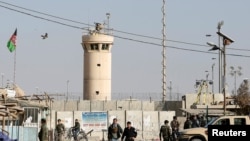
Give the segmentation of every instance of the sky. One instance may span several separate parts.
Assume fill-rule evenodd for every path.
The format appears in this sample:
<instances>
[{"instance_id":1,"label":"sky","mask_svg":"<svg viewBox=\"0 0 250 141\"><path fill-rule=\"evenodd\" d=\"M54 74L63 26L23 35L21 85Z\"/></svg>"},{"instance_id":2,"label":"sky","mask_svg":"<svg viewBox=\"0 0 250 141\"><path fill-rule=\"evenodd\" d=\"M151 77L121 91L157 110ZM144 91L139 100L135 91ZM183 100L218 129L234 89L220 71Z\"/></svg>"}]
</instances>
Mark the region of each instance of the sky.
<instances>
[{"instance_id":1,"label":"sky","mask_svg":"<svg viewBox=\"0 0 250 141\"><path fill-rule=\"evenodd\" d=\"M65 94L68 92L71 97L82 97L83 89L83 50L81 44L82 35L88 34L86 29L91 28L96 22L101 23L107 22L107 18L106 13L110 13L109 23L109 27L113 29L113 33L115 37L112 52L112 97L118 99L131 97L140 99L145 98L161 99L162 95L162 68L163 14L162 10L163 4L163 0L107 0L103 1L95 0L88 1L76 0L72 1L64 0L57 1L45 0L41 1L23 0L0 0L0 68L2 85L5 87L8 79L10 83L14 81L19 86L25 91L26 95L47 93L52 94ZM233 0L212 0L206 1L190 0L186 1L182 0L173 0L171 1L165 0L166 55L166 70L167 98L169 101L171 93L173 99L179 98L184 94L196 92L195 84L196 80L205 80L208 73L208 80L212 80L212 73L214 76L214 93L218 92L218 73L219 69L218 60L218 51L207 51L211 48L205 43L209 42L213 42L218 46L217 24L222 21L224 22L221 28L221 32L227 35L235 41L226 48L226 77L227 89L230 93L234 89L235 81L238 88L243 79L250 78L250 51L249 47L250 19L248 18L250 1L246 0L237 1ZM17 27L17 46L15 52L10 53L6 46L7 42ZM240 65L242 75L236 75L236 82L234 76L230 75L230 65L237 69ZM44 40L40 38L44 33L48 33L48 38ZM212 35L210 37L204 36L208 34ZM214 71L211 70L214 63ZM211 84L208 89L212 90ZM141 35L136 36L132 34Z\"/></svg>"}]
</instances>

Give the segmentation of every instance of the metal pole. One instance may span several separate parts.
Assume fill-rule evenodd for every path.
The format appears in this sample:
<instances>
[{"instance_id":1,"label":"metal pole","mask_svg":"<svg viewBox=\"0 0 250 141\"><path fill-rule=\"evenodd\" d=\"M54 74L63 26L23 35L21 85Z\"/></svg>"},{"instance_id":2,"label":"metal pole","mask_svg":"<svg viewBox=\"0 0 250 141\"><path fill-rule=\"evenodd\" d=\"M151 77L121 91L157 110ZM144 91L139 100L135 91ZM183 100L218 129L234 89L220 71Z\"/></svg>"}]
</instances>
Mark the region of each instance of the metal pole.
<instances>
[{"instance_id":1,"label":"metal pole","mask_svg":"<svg viewBox=\"0 0 250 141\"><path fill-rule=\"evenodd\" d=\"M212 83L213 81L212 88L212 92L214 95L214 70L215 62L212 66Z\"/></svg>"},{"instance_id":2,"label":"metal pole","mask_svg":"<svg viewBox=\"0 0 250 141\"><path fill-rule=\"evenodd\" d=\"M166 101L166 87L167 89L166 82L166 58L165 54L166 50L166 32L165 34L166 30L165 17L165 0L163 0L162 11L163 16L162 19L162 26L163 24L162 31L163 38L162 41L162 58L163 56L162 61L162 78L163 76L162 81L162 100L163 102Z\"/></svg>"},{"instance_id":3,"label":"metal pole","mask_svg":"<svg viewBox=\"0 0 250 141\"><path fill-rule=\"evenodd\" d=\"M1 73L2 81L2 87L3 89L3 85L4 73Z\"/></svg>"},{"instance_id":4,"label":"metal pole","mask_svg":"<svg viewBox=\"0 0 250 141\"><path fill-rule=\"evenodd\" d=\"M236 83L236 69L234 72L234 80L235 78L234 83L235 95L237 96Z\"/></svg>"},{"instance_id":5,"label":"metal pole","mask_svg":"<svg viewBox=\"0 0 250 141\"><path fill-rule=\"evenodd\" d=\"M169 86L170 94L170 101L172 101L172 81L170 81L170 88Z\"/></svg>"},{"instance_id":6,"label":"metal pole","mask_svg":"<svg viewBox=\"0 0 250 141\"><path fill-rule=\"evenodd\" d=\"M66 100L68 101L68 90L69 80L67 80L67 96Z\"/></svg>"},{"instance_id":7,"label":"metal pole","mask_svg":"<svg viewBox=\"0 0 250 141\"><path fill-rule=\"evenodd\" d=\"M226 58L225 47L225 43L223 46L223 50L221 51L223 54L223 88L224 86L223 90L223 94L224 100L223 105L224 111L224 115L226 115Z\"/></svg>"},{"instance_id":8,"label":"metal pole","mask_svg":"<svg viewBox=\"0 0 250 141\"><path fill-rule=\"evenodd\" d=\"M107 32L109 35L110 28L109 30L110 26L109 28L109 23L110 13L106 13L107 19L107 27L108 27Z\"/></svg>"},{"instance_id":9,"label":"metal pole","mask_svg":"<svg viewBox=\"0 0 250 141\"><path fill-rule=\"evenodd\" d=\"M222 53L219 49L218 56L219 54L218 58L219 64L218 63L219 67L219 93L221 93L221 63L222 65L221 61L222 63L221 59ZM225 23L222 21L220 23L219 21L217 28L219 33L220 33L221 26ZM218 34L218 46L220 49L220 45L221 43L220 42L221 38Z\"/></svg>"}]
</instances>

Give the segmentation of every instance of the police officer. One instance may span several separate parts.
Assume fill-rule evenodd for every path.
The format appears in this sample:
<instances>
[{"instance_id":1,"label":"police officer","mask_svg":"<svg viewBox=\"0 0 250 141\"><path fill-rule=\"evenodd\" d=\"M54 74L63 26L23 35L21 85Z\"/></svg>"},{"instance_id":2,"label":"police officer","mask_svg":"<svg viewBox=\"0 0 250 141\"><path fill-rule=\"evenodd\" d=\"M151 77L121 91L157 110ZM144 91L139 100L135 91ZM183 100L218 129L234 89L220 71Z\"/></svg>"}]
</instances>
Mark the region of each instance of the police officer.
<instances>
[{"instance_id":1,"label":"police officer","mask_svg":"<svg viewBox=\"0 0 250 141\"><path fill-rule=\"evenodd\" d=\"M61 119L58 119L58 123L56 127L57 136L56 141L63 141L63 137L65 132L65 128L64 124L61 123Z\"/></svg>"},{"instance_id":2,"label":"police officer","mask_svg":"<svg viewBox=\"0 0 250 141\"><path fill-rule=\"evenodd\" d=\"M135 128L131 126L131 122L129 120L127 123L127 127L124 128L124 132L123 132L121 140L123 141L124 137L126 137L125 140L126 141L134 141L137 135L137 132Z\"/></svg>"}]
</instances>

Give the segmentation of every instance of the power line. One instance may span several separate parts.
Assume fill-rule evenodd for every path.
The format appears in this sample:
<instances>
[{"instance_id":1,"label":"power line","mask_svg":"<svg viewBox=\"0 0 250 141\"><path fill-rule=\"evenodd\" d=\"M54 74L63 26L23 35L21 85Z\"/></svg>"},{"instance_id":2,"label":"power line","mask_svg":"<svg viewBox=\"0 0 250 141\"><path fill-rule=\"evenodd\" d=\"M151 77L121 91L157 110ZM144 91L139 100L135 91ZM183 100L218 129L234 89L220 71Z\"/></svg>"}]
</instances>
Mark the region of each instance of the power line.
<instances>
[{"instance_id":1,"label":"power line","mask_svg":"<svg viewBox=\"0 0 250 141\"><path fill-rule=\"evenodd\" d=\"M42 12L41 12L34 10L26 8L12 4L6 2L0 1L0 3L1 3L15 7L29 11L40 14L55 18L63 20L68 21L79 24L90 26L95 26L93 25L77 21L64 18L57 16L56 16ZM163 40L160 38L149 36L133 33L122 31L121 30L111 29L114 31L125 34L141 37L153 39L159 40ZM193 43L181 41L172 40L168 39L166 39L166 41L178 43L193 45L198 46L200 46L211 47L203 44L201 44ZM229 47L228 49L243 51L250 51L250 49L245 49L231 48Z\"/></svg>"},{"instance_id":2,"label":"power line","mask_svg":"<svg viewBox=\"0 0 250 141\"><path fill-rule=\"evenodd\" d=\"M26 8L12 4L6 2L0 1L0 3L6 4L8 5L22 9L33 12L44 15L59 19L72 22L75 23L81 24L89 26L95 26L93 25L88 24L81 22L80 22L73 20L68 19L57 16L56 16L49 14L41 12ZM132 33L127 32L114 29L112 30L114 31L126 34L131 35L142 37L153 39L160 40L161 40L163 39L155 37L143 35ZM202 46L209 47L209 46L201 44L186 42L182 41L178 41L174 40L166 39L166 41L174 42L179 43L193 45L198 46ZM229 49L243 51L250 51L250 49L241 49L231 48L227 48ZM8 9L13 10L9 8L8 8ZM8 7L4 7L6 8Z\"/></svg>"},{"instance_id":3,"label":"power line","mask_svg":"<svg viewBox=\"0 0 250 141\"><path fill-rule=\"evenodd\" d=\"M166 46L166 47L174 49L189 51L202 53L215 54L219 54L217 53L208 51L204 51L191 49L187 49L174 46ZM148 44L154 45L157 46L163 46L160 44L149 42L138 40L133 39L124 37L120 37L120 36L115 35L113 36L118 38L132 41L137 42ZM245 55L231 54L225 54L231 56L246 57L250 57L250 56Z\"/></svg>"},{"instance_id":4,"label":"power line","mask_svg":"<svg viewBox=\"0 0 250 141\"><path fill-rule=\"evenodd\" d=\"M6 9L14 11L20 13L36 18L48 21L62 25L77 29L85 30L88 31L88 28L86 27L81 27L68 24L61 22L60 22L46 18L45 18L38 16L25 12L11 8L1 5L0 6L1 7L6 8ZM7 3L0 1L0 3L3 3L20 8L30 11L45 15L60 19L68 21L77 23L86 25L91 26L91 25L80 22L75 21L59 17L44 13L17 6ZM157 46L163 46L160 44L140 40L124 37L122 37L117 35L113 35L113 36L121 39L128 40L141 43L149 44ZM218 53L216 53L205 51L191 49L187 49L174 46L166 46L166 47L175 49L188 51L204 53L216 54ZM157 39L161 40L162 39L154 37L142 35L126 32L117 30L113 30L115 31L132 35L149 38L153 39ZM179 43L187 44L192 45L209 47L210 46L198 44L185 42L172 40L166 40L169 41ZM245 57L250 58L250 56L244 55L232 54L228 54L226 55L241 57ZM244 49L239 49L227 48L229 49L246 51L250 51L250 50Z\"/></svg>"},{"instance_id":5,"label":"power line","mask_svg":"<svg viewBox=\"0 0 250 141\"><path fill-rule=\"evenodd\" d=\"M37 11L22 7L15 5L5 2L0 1L0 3L2 3L15 7L29 11L40 14L48 16L59 19L72 22L75 23L81 24L89 26L94 26L89 24L88 24L76 21L64 18L56 16L55 16L45 13Z\"/></svg>"},{"instance_id":6,"label":"power line","mask_svg":"<svg viewBox=\"0 0 250 141\"><path fill-rule=\"evenodd\" d=\"M89 26L95 26L93 25L87 24L85 23L72 20L56 16L41 12L37 11L22 7L18 6L5 2L0 1L0 3L2 3L15 7L29 11L40 14L55 18L63 20L68 21L75 23L81 24ZM160 38L150 36L142 35L134 33L131 33L119 30L113 29L112 30L114 31L125 34L136 36L147 38L159 40L163 40ZM200 46L204 46L208 47L209 46L205 45L193 43L186 42L173 40L167 39L165 40L167 41L179 43L193 45ZM108 28L103 28L106 29Z\"/></svg>"},{"instance_id":7,"label":"power line","mask_svg":"<svg viewBox=\"0 0 250 141\"><path fill-rule=\"evenodd\" d=\"M78 29L87 30L87 28L83 28L71 25L60 22L53 20L52 20L45 18L37 16L24 12L17 10L4 6L0 5L0 7L1 7L11 10L24 14L30 16L44 20L45 20L59 24L70 27Z\"/></svg>"}]
</instances>

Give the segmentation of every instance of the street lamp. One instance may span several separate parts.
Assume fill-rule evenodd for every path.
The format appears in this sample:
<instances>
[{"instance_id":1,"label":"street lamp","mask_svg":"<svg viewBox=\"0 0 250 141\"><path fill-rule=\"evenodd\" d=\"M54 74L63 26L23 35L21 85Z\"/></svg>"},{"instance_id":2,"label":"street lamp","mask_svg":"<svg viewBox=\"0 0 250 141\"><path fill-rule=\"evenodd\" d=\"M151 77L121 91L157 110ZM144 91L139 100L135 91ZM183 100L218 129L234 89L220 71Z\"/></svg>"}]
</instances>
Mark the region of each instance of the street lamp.
<instances>
[{"instance_id":1,"label":"street lamp","mask_svg":"<svg viewBox=\"0 0 250 141\"><path fill-rule=\"evenodd\" d=\"M224 34L220 32L217 32L218 35L222 37L223 41L223 48L221 48L214 44L210 42L207 42L208 45L213 47L208 51L217 50L219 50L220 51L223 58L223 80L222 78L223 85L223 89L224 103L223 101L224 116L226 113L226 52L225 54L226 50L226 46L229 45L234 42L231 38Z\"/></svg>"},{"instance_id":2,"label":"street lamp","mask_svg":"<svg viewBox=\"0 0 250 141\"><path fill-rule=\"evenodd\" d=\"M221 62L222 58L221 60L222 53L219 49L218 56L218 61L219 61L218 65L219 71L219 93L221 93L221 86L222 88L221 83L221 72L222 60ZM220 32L221 28L221 27L224 23L224 21L220 21L219 23L218 21L217 28L218 31L216 32ZM218 35L218 46L220 49L221 42L220 44L221 38L222 37Z\"/></svg>"},{"instance_id":3,"label":"street lamp","mask_svg":"<svg viewBox=\"0 0 250 141\"><path fill-rule=\"evenodd\" d=\"M67 80L67 96L66 100L68 101L68 90L69 80Z\"/></svg>"},{"instance_id":4,"label":"street lamp","mask_svg":"<svg viewBox=\"0 0 250 141\"><path fill-rule=\"evenodd\" d=\"M208 81L209 71L206 70L205 72L207 73L206 76L206 81L207 85L206 90L206 96L208 93L208 87L209 79Z\"/></svg>"},{"instance_id":5,"label":"street lamp","mask_svg":"<svg viewBox=\"0 0 250 141\"><path fill-rule=\"evenodd\" d=\"M231 66L230 69L231 69L230 74L232 76L234 76L234 93L237 97L236 83L236 77L237 75L240 76L242 75L241 71L242 67L238 66L238 69L237 70L233 68L235 67Z\"/></svg>"},{"instance_id":6,"label":"street lamp","mask_svg":"<svg viewBox=\"0 0 250 141\"><path fill-rule=\"evenodd\" d=\"M2 83L2 87L3 89L3 85L4 73L1 73Z\"/></svg>"},{"instance_id":7,"label":"street lamp","mask_svg":"<svg viewBox=\"0 0 250 141\"><path fill-rule=\"evenodd\" d=\"M170 92L170 101L172 101L172 81L170 79L170 86L168 88Z\"/></svg>"},{"instance_id":8,"label":"street lamp","mask_svg":"<svg viewBox=\"0 0 250 141\"><path fill-rule=\"evenodd\" d=\"M38 94L38 92L39 88L37 86L36 88L36 94Z\"/></svg>"},{"instance_id":9,"label":"street lamp","mask_svg":"<svg viewBox=\"0 0 250 141\"><path fill-rule=\"evenodd\" d=\"M215 63L213 63L212 66L212 92L214 95L214 69ZM217 58L212 58L212 60L215 60Z\"/></svg>"}]
</instances>

